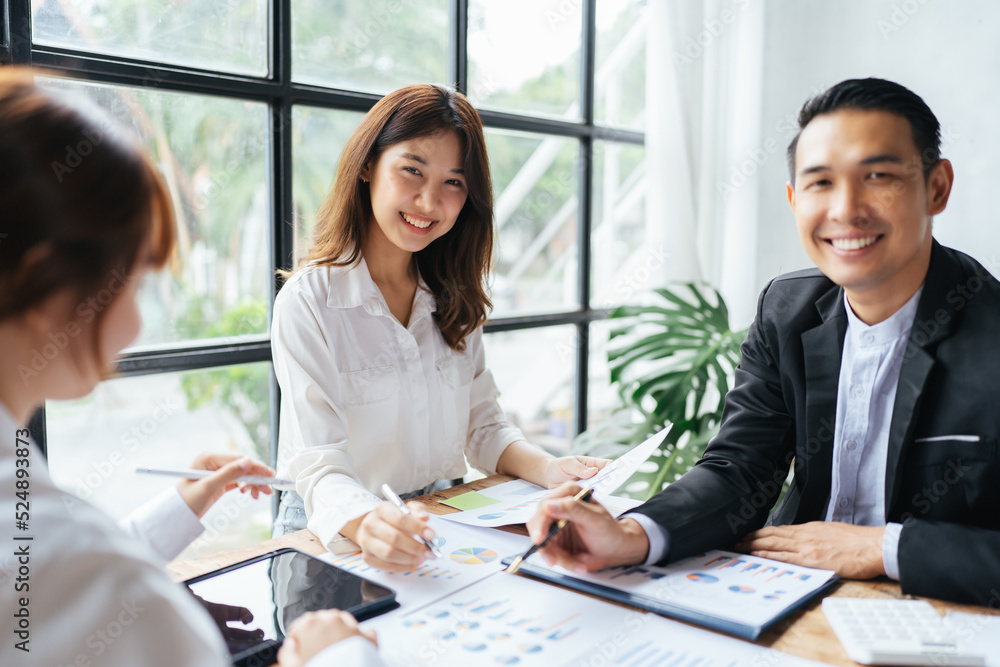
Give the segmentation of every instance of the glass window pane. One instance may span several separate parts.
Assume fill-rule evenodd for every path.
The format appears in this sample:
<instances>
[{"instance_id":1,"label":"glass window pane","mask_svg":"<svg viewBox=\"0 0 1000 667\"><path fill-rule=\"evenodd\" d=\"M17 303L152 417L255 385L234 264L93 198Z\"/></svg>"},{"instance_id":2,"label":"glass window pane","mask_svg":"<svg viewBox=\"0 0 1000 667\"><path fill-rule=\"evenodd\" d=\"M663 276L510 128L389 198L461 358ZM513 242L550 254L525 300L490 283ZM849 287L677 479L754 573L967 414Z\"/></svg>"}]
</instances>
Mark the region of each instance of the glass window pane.
<instances>
[{"instance_id":1,"label":"glass window pane","mask_svg":"<svg viewBox=\"0 0 1000 667\"><path fill-rule=\"evenodd\" d=\"M581 116L579 104L580 88L582 25L581 3L562 0L509 0L502 2L487 0L472 0L469 4L468 58L469 96L474 105L523 114L536 114L578 120Z\"/></svg>"},{"instance_id":2,"label":"glass window pane","mask_svg":"<svg viewBox=\"0 0 1000 667\"><path fill-rule=\"evenodd\" d=\"M263 77L269 73L269 29L270 3L265 0L200 0L196 2L177 2L173 0L78 0L73 2L41 1L32 1L32 26L34 42L38 43L92 52Z\"/></svg>"},{"instance_id":3,"label":"glass window pane","mask_svg":"<svg viewBox=\"0 0 1000 667\"><path fill-rule=\"evenodd\" d=\"M145 279L139 298L145 324L136 345L143 345L263 333L267 331L267 306L271 282L271 264L269 252L270 214L267 185L268 111L264 103L145 89L127 88L59 80L45 80L45 86L87 98L139 136L169 185L178 219L177 263Z\"/></svg>"},{"instance_id":4,"label":"glass window pane","mask_svg":"<svg viewBox=\"0 0 1000 667\"><path fill-rule=\"evenodd\" d=\"M307 252L309 238L315 228L315 212L325 198L332 184L343 147L365 114L357 112L333 110L297 105L293 110L292 122L293 132L293 198L295 226L295 258L301 257Z\"/></svg>"},{"instance_id":5,"label":"glass window pane","mask_svg":"<svg viewBox=\"0 0 1000 667\"><path fill-rule=\"evenodd\" d=\"M588 351L589 355L588 372L588 428L600 423L605 419L611 416L622 403L611 383L609 366L607 357L610 327L606 320L590 322L589 328Z\"/></svg>"},{"instance_id":6,"label":"glass window pane","mask_svg":"<svg viewBox=\"0 0 1000 667\"><path fill-rule=\"evenodd\" d=\"M386 1L367 3L350 0L292 0L292 56L293 77L296 81L338 88L383 94L412 83L446 83L448 78L449 17L447 0L423 0L419 2Z\"/></svg>"},{"instance_id":7,"label":"glass window pane","mask_svg":"<svg viewBox=\"0 0 1000 667\"><path fill-rule=\"evenodd\" d=\"M269 462L269 399L270 363L256 363L195 372L161 374L110 380L100 384L88 397L72 401L49 401L46 405L48 458L50 472L57 485L91 502L117 520L178 481L174 479L135 474L135 467L187 468L199 452L231 453ZM269 495L255 501L248 495L230 491L201 519L208 530L178 558L189 558L257 543L270 537L271 512Z\"/></svg>"},{"instance_id":8,"label":"glass window pane","mask_svg":"<svg viewBox=\"0 0 1000 667\"><path fill-rule=\"evenodd\" d=\"M484 336L484 346L487 366L492 372L501 392L500 403L510 421L522 430L529 441L559 455L568 454L575 424L574 404L577 339L575 325L564 325L516 331L492 333Z\"/></svg>"},{"instance_id":9,"label":"glass window pane","mask_svg":"<svg viewBox=\"0 0 1000 667\"><path fill-rule=\"evenodd\" d=\"M591 266L591 303L594 308L605 308L632 301L639 292L659 286L657 277L663 273L667 248L646 243L646 195L645 148L640 145L601 141L595 141L593 163L594 184L592 197Z\"/></svg>"},{"instance_id":10,"label":"glass window pane","mask_svg":"<svg viewBox=\"0 0 1000 667\"><path fill-rule=\"evenodd\" d=\"M486 131L495 196L495 215L498 234L498 244L492 293L494 305L493 318L539 312L574 310L579 306L577 278L578 253L577 242L577 208L579 143L570 139L496 130Z\"/></svg>"},{"instance_id":11,"label":"glass window pane","mask_svg":"<svg viewBox=\"0 0 1000 667\"><path fill-rule=\"evenodd\" d=\"M646 104L646 40L648 31L646 2L639 0L603 0L597 3L596 22L596 60L594 113L596 123L632 129L643 130Z\"/></svg>"}]
</instances>

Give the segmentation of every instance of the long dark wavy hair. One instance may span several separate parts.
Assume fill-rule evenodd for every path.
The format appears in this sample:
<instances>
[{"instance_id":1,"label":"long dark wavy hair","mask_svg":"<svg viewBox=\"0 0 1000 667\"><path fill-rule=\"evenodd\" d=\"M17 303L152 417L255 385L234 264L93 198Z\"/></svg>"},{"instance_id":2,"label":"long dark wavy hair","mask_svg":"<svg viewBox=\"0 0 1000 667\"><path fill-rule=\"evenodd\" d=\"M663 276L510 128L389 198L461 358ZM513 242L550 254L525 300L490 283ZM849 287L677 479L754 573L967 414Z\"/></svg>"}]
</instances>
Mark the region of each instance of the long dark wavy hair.
<instances>
[{"instance_id":1,"label":"long dark wavy hair","mask_svg":"<svg viewBox=\"0 0 1000 667\"><path fill-rule=\"evenodd\" d=\"M369 186L360 180L365 166L373 166L387 148L400 142L445 131L455 131L462 142L464 174L468 191L467 199L452 229L414 255L419 272L436 299L435 321L451 349L462 350L466 337L485 322L491 305L486 284L493 251L493 198L488 159L480 116L464 95L437 85L419 84L399 89L382 98L368 113L348 141L342 153L333 186L317 212L317 224L308 252L299 265L348 266L358 262L373 214Z\"/></svg>"}]
</instances>

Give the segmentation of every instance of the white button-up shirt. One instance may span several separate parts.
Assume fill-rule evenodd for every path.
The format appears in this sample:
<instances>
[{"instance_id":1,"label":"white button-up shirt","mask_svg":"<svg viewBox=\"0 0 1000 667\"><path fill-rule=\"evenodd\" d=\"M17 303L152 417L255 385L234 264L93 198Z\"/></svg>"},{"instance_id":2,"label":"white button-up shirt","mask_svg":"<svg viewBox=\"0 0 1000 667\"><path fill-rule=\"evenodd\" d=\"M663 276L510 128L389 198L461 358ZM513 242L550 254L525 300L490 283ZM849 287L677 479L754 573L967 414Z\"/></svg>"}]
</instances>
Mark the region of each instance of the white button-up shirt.
<instances>
[{"instance_id":1,"label":"white button-up shirt","mask_svg":"<svg viewBox=\"0 0 1000 667\"><path fill-rule=\"evenodd\" d=\"M886 320L870 326L858 319L844 295L844 305L848 319L838 386L838 395L835 422L831 493L826 512L826 520L869 526L885 526L885 500L888 441L895 397L906 344L913 324L922 286L902 307ZM901 524L888 524L883 541L883 564L890 578L898 579L898 546Z\"/></svg>"},{"instance_id":2,"label":"white button-up shirt","mask_svg":"<svg viewBox=\"0 0 1000 667\"><path fill-rule=\"evenodd\" d=\"M467 457L470 464L486 473L493 473L504 448L524 435L507 421L498 403L499 390L485 365L481 328L469 336L461 353L448 347L433 317L435 299L421 279L414 298L410 319L406 328L394 318L362 259L353 267L310 266L296 273L282 289L275 301L272 326L272 351L275 371L281 390L278 473L293 478L304 503L309 529L333 552L347 547L338 532L347 522L372 510L380 502L379 487L386 482L400 494L420 489L434 481L464 476Z\"/></svg>"}]
</instances>

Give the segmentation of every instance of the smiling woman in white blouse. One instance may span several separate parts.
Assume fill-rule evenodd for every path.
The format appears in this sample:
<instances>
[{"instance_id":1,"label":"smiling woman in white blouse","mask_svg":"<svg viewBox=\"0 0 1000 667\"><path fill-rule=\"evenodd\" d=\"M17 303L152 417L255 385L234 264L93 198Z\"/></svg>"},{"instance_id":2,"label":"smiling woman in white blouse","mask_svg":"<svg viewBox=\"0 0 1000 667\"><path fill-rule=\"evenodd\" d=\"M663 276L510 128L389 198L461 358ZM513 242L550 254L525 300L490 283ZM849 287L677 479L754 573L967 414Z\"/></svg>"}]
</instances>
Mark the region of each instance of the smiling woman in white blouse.
<instances>
[{"instance_id":1,"label":"smiling woman in white blouse","mask_svg":"<svg viewBox=\"0 0 1000 667\"><path fill-rule=\"evenodd\" d=\"M481 329L491 305L485 285L493 251L493 202L488 160L479 115L462 94L434 85L411 85L385 96L367 114L344 148L333 185L317 215L317 225L308 256L282 289L275 303L272 330L273 365L282 391L279 444L279 473L295 478L296 490L283 494L275 527L276 535L308 527L332 552L361 547L367 562L384 570L411 570L431 554L414 536L434 537L421 507L408 517L379 495L383 482L408 496L432 490L440 481L463 476L467 461L484 472L509 474L548 487L594 475L607 461L585 457L554 457L526 442L521 432L507 421L497 401L499 392L484 359Z\"/></svg>"}]
</instances>

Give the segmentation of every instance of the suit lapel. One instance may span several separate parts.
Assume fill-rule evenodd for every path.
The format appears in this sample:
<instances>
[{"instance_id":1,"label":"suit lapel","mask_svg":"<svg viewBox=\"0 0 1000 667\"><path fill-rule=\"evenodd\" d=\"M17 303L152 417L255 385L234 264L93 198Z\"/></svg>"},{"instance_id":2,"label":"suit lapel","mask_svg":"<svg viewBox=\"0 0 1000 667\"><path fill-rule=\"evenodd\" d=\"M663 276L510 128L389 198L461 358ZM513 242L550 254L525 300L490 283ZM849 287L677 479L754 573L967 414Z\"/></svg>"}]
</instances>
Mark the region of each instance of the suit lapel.
<instances>
[{"instance_id":1,"label":"suit lapel","mask_svg":"<svg viewBox=\"0 0 1000 667\"><path fill-rule=\"evenodd\" d=\"M894 502L900 482L902 467L903 443L910 441L912 437L913 419L925 382L934 364L934 359L921 347L915 344L911 333L904 356L904 361L900 372L890 426L887 452L885 498L886 521L895 514Z\"/></svg>"},{"instance_id":2,"label":"suit lapel","mask_svg":"<svg viewBox=\"0 0 1000 667\"><path fill-rule=\"evenodd\" d=\"M902 473L902 461L906 444L912 441L915 416L926 381L935 363L934 357L926 348L935 345L942 339L950 335L956 314L947 300L947 292L963 282L963 276L957 265L939 244L934 240L928 271L904 354L891 419L887 454L885 500L886 520L896 516L895 504Z\"/></svg>"},{"instance_id":3,"label":"suit lapel","mask_svg":"<svg viewBox=\"0 0 1000 667\"><path fill-rule=\"evenodd\" d=\"M801 503L796 514L796 522L822 519L822 511L830 493L837 392L844 340L847 324L843 303L843 290L835 287L831 289L816 302L816 307L823 320L821 324L802 333L806 397L806 433L805 452L800 448L797 455L806 457L806 476Z\"/></svg>"}]
</instances>

